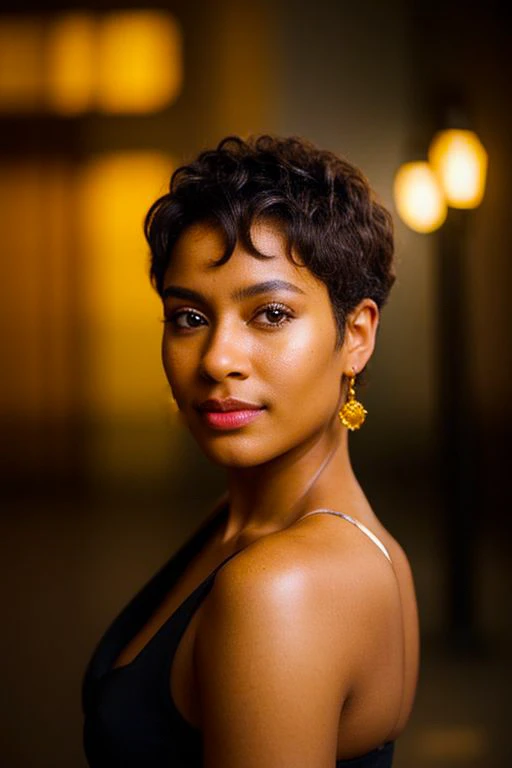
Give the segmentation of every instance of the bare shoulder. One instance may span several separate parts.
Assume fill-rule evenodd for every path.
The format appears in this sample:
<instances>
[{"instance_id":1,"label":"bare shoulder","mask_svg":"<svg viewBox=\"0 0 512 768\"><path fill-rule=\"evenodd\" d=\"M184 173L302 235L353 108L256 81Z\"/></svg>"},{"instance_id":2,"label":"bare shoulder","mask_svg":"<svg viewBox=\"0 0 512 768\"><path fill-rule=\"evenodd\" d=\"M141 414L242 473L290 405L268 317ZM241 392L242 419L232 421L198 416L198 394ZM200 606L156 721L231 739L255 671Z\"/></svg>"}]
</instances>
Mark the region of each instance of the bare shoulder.
<instances>
[{"instance_id":1,"label":"bare shoulder","mask_svg":"<svg viewBox=\"0 0 512 768\"><path fill-rule=\"evenodd\" d=\"M239 601L242 607L250 599L252 605L259 604L264 611L280 611L284 603L289 606L292 600L296 610L318 610L319 604L324 610L333 601L342 611L352 602L362 605L361 601L371 609L387 595L391 597L396 594L396 581L393 566L373 542L351 525L324 515L309 517L282 531L261 538L236 555L218 571L212 593L211 605ZM399 544L393 539L394 553L400 552L406 558Z\"/></svg>"},{"instance_id":2,"label":"bare shoulder","mask_svg":"<svg viewBox=\"0 0 512 768\"><path fill-rule=\"evenodd\" d=\"M352 537L342 533L334 540L312 520L306 520L291 529L267 536L250 545L226 563L217 573L213 587L203 604L195 641L195 666L200 704L206 766L271 765L284 764L320 766L331 763L336 752L341 711L375 636L374 625L385 619L394 598L392 568L379 550L355 546Z\"/></svg>"},{"instance_id":3,"label":"bare shoulder","mask_svg":"<svg viewBox=\"0 0 512 768\"><path fill-rule=\"evenodd\" d=\"M242 638L252 652L260 634L264 635L268 653L285 644L289 654L292 645L296 645L298 655L305 648L308 653L327 654L332 662L331 673L339 660L339 686L350 686L352 661L360 658L363 645L367 650L382 623L391 621L399 601L396 578L392 566L379 549L350 525L341 526L336 520L331 531L319 525L316 519L309 518L290 528L262 538L250 545L225 564L218 572L211 592L204 604L198 630L210 650L215 647L216 638L226 634ZM209 652L209 663L215 663L215 657Z\"/></svg>"},{"instance_id":4,"label":"bare shoulder","mask_svg":"<svg viewBox=\"0 0 512 768\"><path fill-rule=\"evenodd\" d=\"M205 620L202 628L208 635L229 631L223 622L229 619L236 624L236 630L240 637L244 632L249 646L262 631L270 647L278 651L280 642L290 634L286 644L297 643L297 654L304 648L328 658L333 676L337 678L340 688L350 689L382 642L383 636L395 638L402 625L402 596L396 568L370 539L353 525L330 515L316 515L302 520L287 529L260 539L249 546L229 561L218 573L211 593L205 605ZM393 540L392 549L394 558L407 559L399 544Z\"/></svg>"}]
</instances>

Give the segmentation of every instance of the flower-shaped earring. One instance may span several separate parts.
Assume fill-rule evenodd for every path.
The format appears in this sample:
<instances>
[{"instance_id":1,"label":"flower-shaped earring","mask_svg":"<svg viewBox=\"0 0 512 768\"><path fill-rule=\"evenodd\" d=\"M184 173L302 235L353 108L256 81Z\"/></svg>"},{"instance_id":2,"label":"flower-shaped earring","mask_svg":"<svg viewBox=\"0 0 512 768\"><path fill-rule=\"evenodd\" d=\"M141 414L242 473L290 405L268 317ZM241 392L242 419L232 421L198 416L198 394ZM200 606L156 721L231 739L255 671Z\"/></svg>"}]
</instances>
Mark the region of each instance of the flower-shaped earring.
<instances>
[{"instance_id":1,"label":"flower-shaped earring","mask_svg":"<svg viewBox=\"0 0 512 768\"><path fill-rule=\"evenodd\" d=\"M338 414L341 423L351 431L359 429L364 422L368 411L363 407L362 403L355 399L355 369L349 376L349 385L348 398L342 407Z\"/></svg>"}]
</instances>

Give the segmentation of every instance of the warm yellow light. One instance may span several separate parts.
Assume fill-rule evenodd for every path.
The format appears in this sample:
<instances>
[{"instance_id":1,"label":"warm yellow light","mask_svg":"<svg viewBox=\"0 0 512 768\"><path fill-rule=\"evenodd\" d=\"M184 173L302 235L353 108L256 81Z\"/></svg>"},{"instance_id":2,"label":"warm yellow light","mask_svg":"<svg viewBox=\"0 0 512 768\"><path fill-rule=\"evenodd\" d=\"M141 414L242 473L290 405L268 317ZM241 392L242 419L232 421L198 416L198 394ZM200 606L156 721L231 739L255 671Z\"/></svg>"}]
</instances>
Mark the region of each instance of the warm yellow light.
<instances>
[{"instance_id":1,"label":"warm yellow light","mask_svg":"<svg viewBox=\"0 0 512 768\"><path fill-rule=\"evenodd\" d=\"M448 203L451 207L462 208L473 208L479 206L484 194L488 160L486 151L475 133L468 130L446 130L438 133L434 136L429 151L429 160L440 180Z\"/></svg>"},{"instance_id":2,"label":"warm yellow light","mask_svg":"<svg viewBox=\"0 0 512 768\"><path fill-rule=\"evenodd\" d=\"M181 31L174 17L164 10L136 10L97 15L80 11L61 14L47 21L40 17L0 17L0 111L19 112L36 112L45 108L62 115L73 115L96 109L108 113L140 114L159 110L169 105L179 94L183 80Z\"/></svg>"},{"instance_id":3,"label":"warm yellow light","mask_svg":"<svg viewBox=\"0 0 512 768\"><path fill-rule=\"evenodd\" d=\"M44 52L44 31L40 20L34 17L12 17L0 18L0 111L15 112L35 111L40 108L42 100L44 72L41 64Z\"/></svg>"},{"instance_id":4,"label":"warm yellow light","mask_svg":"<svg viewBox=\"0 0 512 768\"><path fill-rule=\"evenodd\" d=\"M59 17L50 25L47 42L48 47L47 58L47 101L49 108L60 114L76 114L90 109L94 101L95 38L97 27L93 15L83 13L69 13Z\"/></svg>"},{"instance_id":5,"label":"warm yellow light","mask_svg":"<svg viewBox=\"0 0 512 768\"><path fill-rule=\"evenodd\" d=\"M417 232L424 233L432 232L439 228L446 219L447 207L440 185L433 171L427 162L411 162L401 166L396 174L394 182L394 191L395 205L402 220L412 229Z\"/></svg>"},{"instance_id":6,"label":"warm yellow light","mask_svg":"<svg viewBox=\"0 0 512 768\"><path fill-rule=\"evenodd\" d=\"M182 79L181 40L179 27L172 16L162 11L127 11L112 13L105 17L99 27L97 100L99 108L106 112L123 113L140 113L153 111L163 108L174 100L180 91Z\"/></svg>"},{"instance_id":7,"label":"warm yellow light","mask_svg":"<svg viewBox=\"0 0 512 768\"><path fill-rule=\"evenodd\" d=\"M121 416L152 413L165 390L160 360L160 330L158 321L162 314L159 299L150 286L148 273L149 250L143 235L143 218L150 204L166 190L172 167L171 158L161 152L121 152L95 157L84 170L79 183L79 239L83 249L83 288L88 309L88 327L90 332L87 386L91 409L97 412Z\"/></svg>"}]
</instances>

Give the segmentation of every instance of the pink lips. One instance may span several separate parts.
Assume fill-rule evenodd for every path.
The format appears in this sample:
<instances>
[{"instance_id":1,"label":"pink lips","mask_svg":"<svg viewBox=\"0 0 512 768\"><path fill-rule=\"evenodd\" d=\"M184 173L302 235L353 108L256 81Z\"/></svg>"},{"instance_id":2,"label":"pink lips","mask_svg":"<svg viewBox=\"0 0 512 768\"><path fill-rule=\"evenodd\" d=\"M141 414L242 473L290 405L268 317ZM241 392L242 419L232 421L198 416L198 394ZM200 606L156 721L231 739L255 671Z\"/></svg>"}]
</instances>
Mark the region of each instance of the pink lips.
<instances>
[{"instance_id":1,"label":"pink lips","mask_svg":"<svg viewBox=\"0 0 512 768\"><path fill-rule=\"evenodd\" d=\"M204 401L198 405L199 410L216 411L220 411L224 412L229 411L252 410L257 410L261 408L259 404L242 400L235 398L230 397L222 399L216 398L211 398Z\"/></svg>"},{"instance_id":2,"label":"pink lips","mask_svg":"<svg viewBox=\"0 0 512 768\"><path fill-rule=\"evenodd\" d=\"M228 430L237 428L245 425L255 420L263 412L264 408L257 409L227 411L223 412L219 411L212 411L204 410L200 411L202 417L209 426L221 430Z\"/></svg>"}]
</instances>

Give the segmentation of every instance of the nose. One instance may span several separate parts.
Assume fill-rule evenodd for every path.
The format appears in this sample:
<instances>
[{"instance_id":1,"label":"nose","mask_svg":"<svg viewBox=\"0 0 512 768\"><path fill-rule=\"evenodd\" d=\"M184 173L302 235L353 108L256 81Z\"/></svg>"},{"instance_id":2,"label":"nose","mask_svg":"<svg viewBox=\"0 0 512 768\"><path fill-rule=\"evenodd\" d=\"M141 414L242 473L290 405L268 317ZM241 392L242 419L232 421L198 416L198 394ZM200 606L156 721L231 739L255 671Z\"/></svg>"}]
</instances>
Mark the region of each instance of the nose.
<instances>
[{"instance_id":1,"label":"nose","mask_svg":"<svg viewBox=\"0 0 512 768\"><path fill-rule=\"evenodd\" d=\"M248 341L243 333L234 329L232 323L227 322L213 327L204 348L200 363L200 373L205 378L216 381L222 381L225 377L246 378L249 374L249 358L247 345Z\"/></svg>"}]
</instances>

